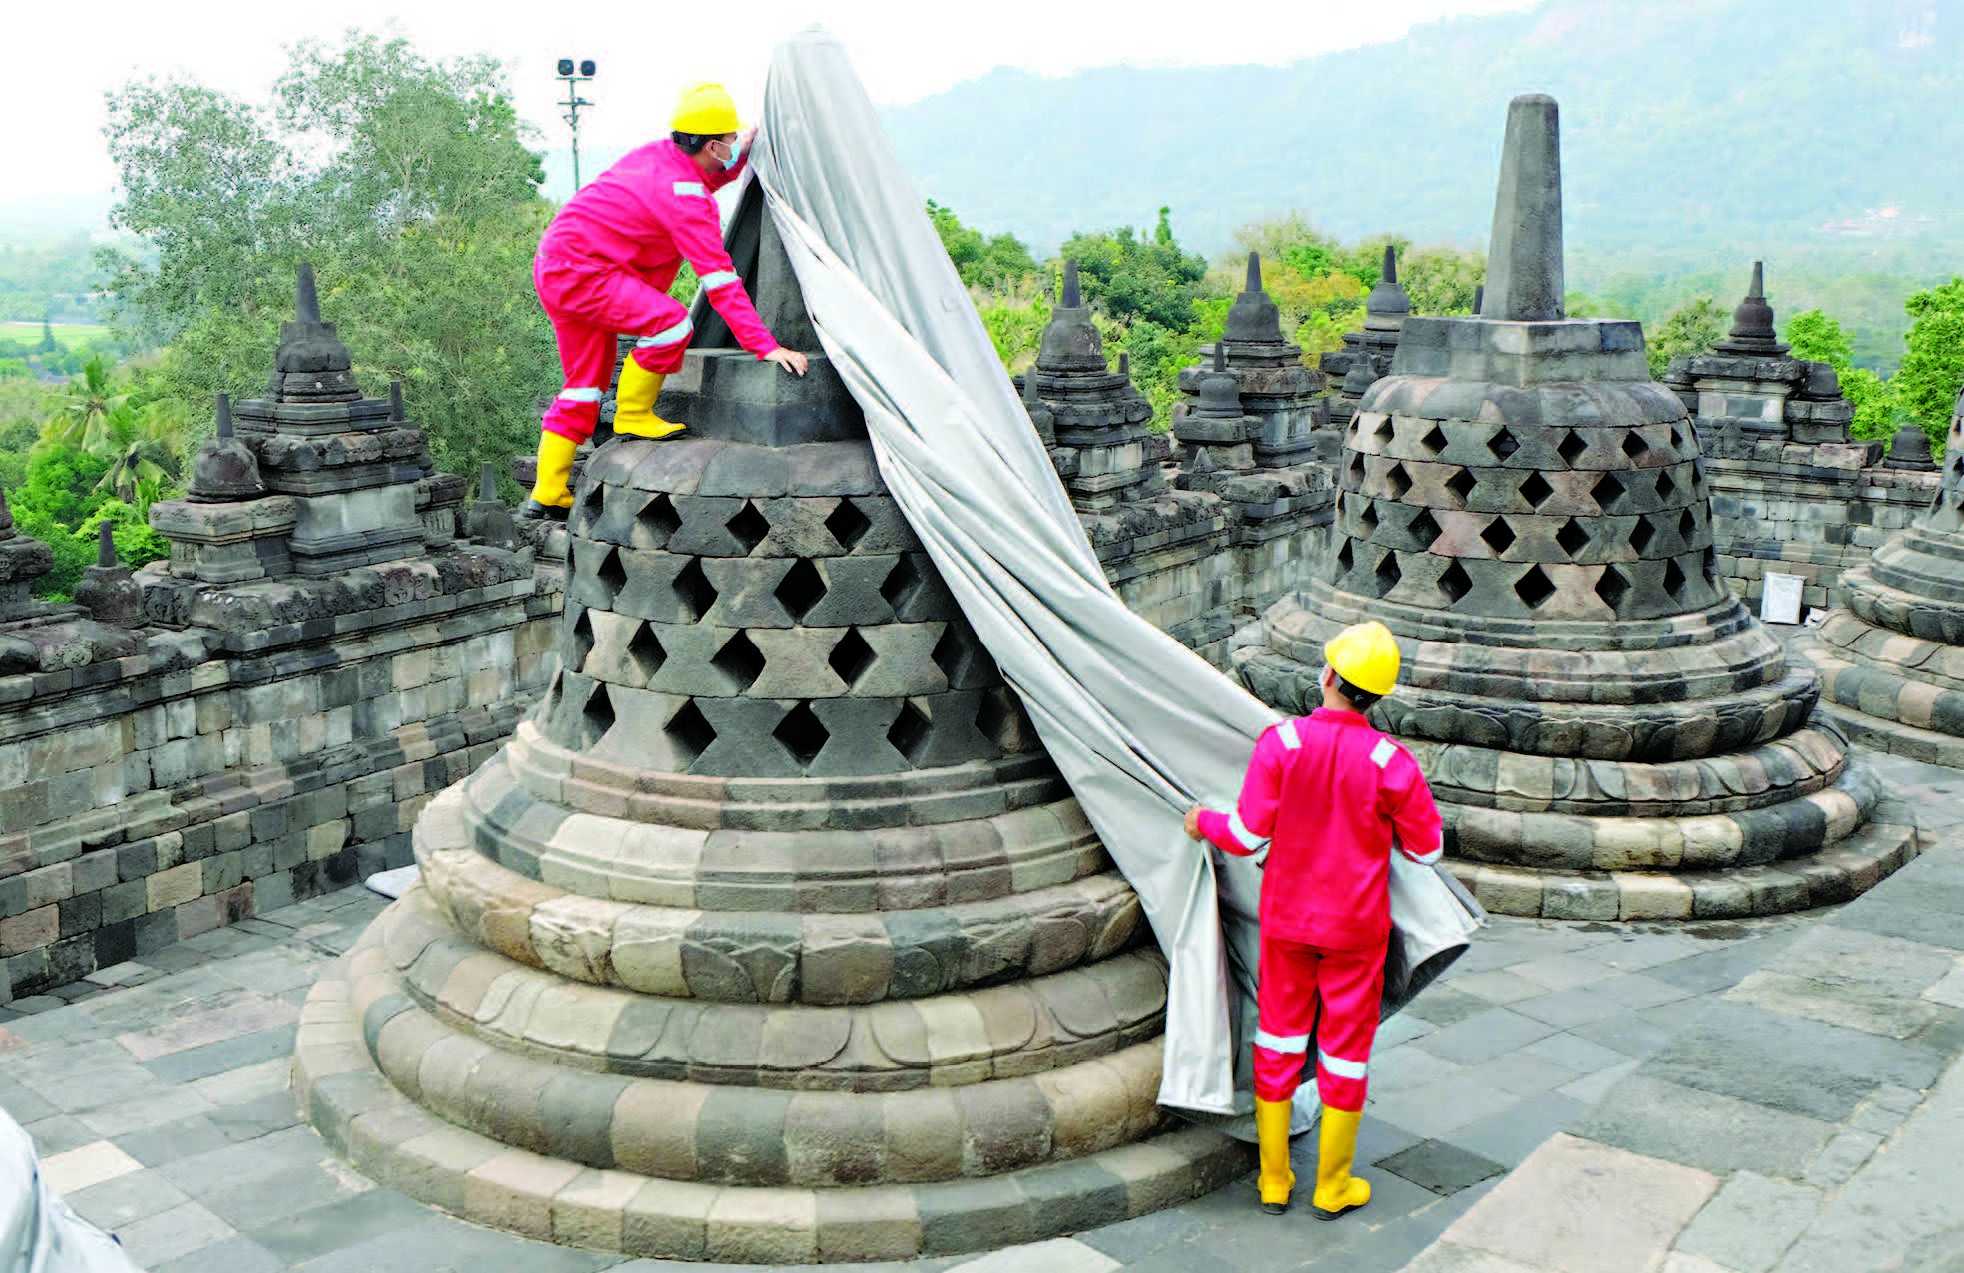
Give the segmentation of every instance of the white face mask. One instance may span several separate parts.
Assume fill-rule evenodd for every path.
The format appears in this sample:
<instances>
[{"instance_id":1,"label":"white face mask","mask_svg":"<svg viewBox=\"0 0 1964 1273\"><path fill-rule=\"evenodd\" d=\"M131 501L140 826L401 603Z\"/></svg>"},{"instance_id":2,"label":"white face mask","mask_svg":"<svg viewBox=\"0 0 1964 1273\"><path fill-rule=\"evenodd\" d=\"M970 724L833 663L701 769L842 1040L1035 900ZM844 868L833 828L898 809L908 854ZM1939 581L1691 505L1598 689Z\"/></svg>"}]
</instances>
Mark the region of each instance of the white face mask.
<instances>
[{"instance_id":1,"label":"white face mask","mask_svg":"<svg viewBox=\"0 0 1964 1273\"><path fill-rule=\"evenodd\" d=\"M728 155L720 161L725 171L733 169L740 160L742 149L742 141L740 137L735 141L725 143L728 149Z\"/></svg>"}]
</instances>

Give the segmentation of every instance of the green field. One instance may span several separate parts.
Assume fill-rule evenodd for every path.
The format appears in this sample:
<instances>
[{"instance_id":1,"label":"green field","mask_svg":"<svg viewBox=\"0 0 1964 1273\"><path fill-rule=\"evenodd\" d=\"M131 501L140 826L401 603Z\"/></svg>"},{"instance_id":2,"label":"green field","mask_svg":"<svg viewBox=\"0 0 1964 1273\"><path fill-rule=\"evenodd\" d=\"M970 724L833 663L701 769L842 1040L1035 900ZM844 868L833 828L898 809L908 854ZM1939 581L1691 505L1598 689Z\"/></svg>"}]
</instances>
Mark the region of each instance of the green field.
<instances>
[{"instance_id":1,"label":"green field","mask_svg":"<svg viewBox=\"0 0 1964 1273\"><path fill-rule=\"evenodd\" d=\"M112 340L111 329L103 325L57 323L52 325L52 332L57 343L67 349L80 350L108 343ZM0 340L31 346L39 342L41 335L41 323L29 321L0 322Z\"/></svg>"}]
</instances>

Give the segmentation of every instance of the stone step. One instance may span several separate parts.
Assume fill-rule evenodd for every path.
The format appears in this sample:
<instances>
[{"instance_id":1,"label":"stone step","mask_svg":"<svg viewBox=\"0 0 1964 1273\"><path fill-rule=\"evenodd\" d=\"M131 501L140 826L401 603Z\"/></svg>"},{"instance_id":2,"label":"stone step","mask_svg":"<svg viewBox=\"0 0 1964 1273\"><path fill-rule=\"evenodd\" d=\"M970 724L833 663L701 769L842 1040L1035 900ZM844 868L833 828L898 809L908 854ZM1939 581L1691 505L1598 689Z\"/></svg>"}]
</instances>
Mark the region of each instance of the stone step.
<instances>
[{"instance_id":1,"label":"stone step","mask_svg":"<svg viewBox=\"0 0 1964 1273\"><path fill-rule=\"evenodd\" d=\"M1037 1074L1116 1054L1159 1036L1166 999L1165 962L1156 949L1141 949L1061 973L971 991L865 1005L815 1006L777 1001L706 1002L569 982L555 972L528 967L483 948L450 928L425 889L413 888L376 923L378 938L403 994L423 1011L491 1046L563 1067L625 1076L798 1091L891 1092ZM721 954L730 982L764 981L774 972L795 979L797 965L763 961L745 967L741 950L681 955L684 967Z\"/></svg>"},{"instance_id":2,"label":"stone step","mask_svg":"<svg viewBox=\"0 0 1964 1273\"><path fill-rule=\"evenodd\" d=\"M1787 913L1851 900L1889 875L1920 852L1916 830L1906 818L1896 821L1875 820L1830 849L1773 865L1698 871L1544 871L1455 860L1445 864L1490 912L1507 915L1580 920L1701 920Z\"/></svg>"},{"instance_id":3,"label":"stone step","mask_svg":"<svg viewBox=\"0 0 1964 1273\"><path fill-rule=\"evenodd\" d=\"M1244 1174L1251 1165L1250 1148L1208 1128L1185 1127L1080 1158L975 1179L823 1189L718 1185L658 1179L632 1171L596 1168L506 1145L445 1121L409 1099L375 1068L354 1011L347 960L322 975L308 998L296 1047L293 1083L304 1113L329 1144L371 1178L465 1219L544 1240L633 1256L749 1263L884 1260L955 1254L1037 1240L1131 1218L1202 1195Z\"/></svg>"},{"instance_id":4,"label":"stone step","mask_svg":"<svg viewBox=\"0 0 1964 1273\"><path fill-rule=\"evenodd\" d=\"M1940 732L1869 714L1839 702L1824 701L1819 708L1819 715L1843 730L1854 743L1929 763L1964 769L1964 736Z\"/></svg>"}]
</instances>

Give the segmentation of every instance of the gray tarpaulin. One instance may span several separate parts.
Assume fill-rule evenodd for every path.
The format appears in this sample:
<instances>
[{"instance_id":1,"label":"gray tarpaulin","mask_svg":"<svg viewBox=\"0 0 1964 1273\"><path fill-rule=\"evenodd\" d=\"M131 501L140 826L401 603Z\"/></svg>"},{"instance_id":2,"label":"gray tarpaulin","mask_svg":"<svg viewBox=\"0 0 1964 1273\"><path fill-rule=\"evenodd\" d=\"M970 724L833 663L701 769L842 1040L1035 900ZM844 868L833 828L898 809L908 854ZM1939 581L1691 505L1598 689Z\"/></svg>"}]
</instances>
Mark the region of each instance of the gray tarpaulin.
<instances>
[{"instance_id":1,"label":"gray tarpaulin","mask_svg":"<svg viewBox=\"0 0 1964 1273\"><path fill-rule=\"evenodd\" d=\"M1184 836L1181 815L1197 799L1225 806L1234 800L1254 739L1277 715L1199 657L1127 609L1111 589L974 308L839 44L812 31L779 47L770 72L752 165L825 348L865 415L882 474L968 618L1013 687L1105 845L1138 895L1171 968L1161 1103L1183 1111L1224 1117L1251 1110L1250 1062L1260 871L1253 863L1213 853ZM1386 1007L1400 1006L1464 948L1478 915L1441 874L1391 855L1394 934L1387 972ZM1297 1108L1298 1127L1314 1114L1313 1084Z\"/></svg>"}]
</instances>

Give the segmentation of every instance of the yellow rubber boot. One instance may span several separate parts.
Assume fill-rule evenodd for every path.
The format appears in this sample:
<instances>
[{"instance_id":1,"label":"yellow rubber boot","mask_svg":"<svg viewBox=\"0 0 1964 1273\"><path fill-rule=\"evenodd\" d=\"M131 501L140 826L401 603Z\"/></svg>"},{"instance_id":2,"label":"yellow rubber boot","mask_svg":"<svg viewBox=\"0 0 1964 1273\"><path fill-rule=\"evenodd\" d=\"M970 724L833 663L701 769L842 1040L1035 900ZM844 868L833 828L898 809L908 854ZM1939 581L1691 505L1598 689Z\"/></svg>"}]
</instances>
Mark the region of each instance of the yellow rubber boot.
<instances>
[{"instance_id":1,"label":"yellow rubber boot","mask_svg":"<svg viewBox=\"0 0 1964 1273\"><path fill-rule=\"evenodd\" d=\"M687 426L683 423L666 421L654 414L653 408L665 379L663 374L646 371L630 356L623 364L616 391L616 411L612 426L614 434L653 439L661 439L683 432Z\"/></svg>"},{"instance_id":2,"label":"yellow rubber boot","mask_svg":"<svg viewBox=\"0 0 1964 1273\"><path fill-rule=\"evenodd\" d=\"M1289 1136L1292 1105L1291 1101L1269 1101L1256 1097L1255 1116L1258 1138L1259 1159L1258 1190L1263 1211L1280 1215L1287 1210L1295 1178L1290 1166Z\"/></svg>"},{"instance_id":3,"label":"yellow rubber boot","mask_svg":"<svg viewBox=\"0 0 1964 1273\"><path fill-rule=\"evenodd\" d=\"M1324 1105L1320 1130L1317 1182L1312 1202L1313 1213L1320 1219L1333 1220L1348 1211L1364 1206L1370 1200L1371 1190L1368 1182L1351 1174L1362 1111L1342 1111Z\"/></svg>"},{"instance_id":4,"label":"yellow rubber boot","mask_svg":"<svg viewBox=\"0 0 1964 1273\"><path fill-rule=\"evenodd\" d=\"M578 444L571 439L552 431L542 431L538 451L535 483L529 502L519 515L528 518L564 519L573 501L569 485L573 461Z\"/></svg>"}]
</instances>

